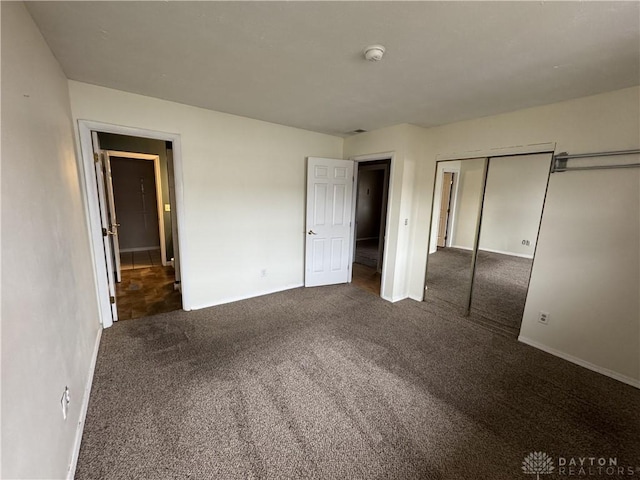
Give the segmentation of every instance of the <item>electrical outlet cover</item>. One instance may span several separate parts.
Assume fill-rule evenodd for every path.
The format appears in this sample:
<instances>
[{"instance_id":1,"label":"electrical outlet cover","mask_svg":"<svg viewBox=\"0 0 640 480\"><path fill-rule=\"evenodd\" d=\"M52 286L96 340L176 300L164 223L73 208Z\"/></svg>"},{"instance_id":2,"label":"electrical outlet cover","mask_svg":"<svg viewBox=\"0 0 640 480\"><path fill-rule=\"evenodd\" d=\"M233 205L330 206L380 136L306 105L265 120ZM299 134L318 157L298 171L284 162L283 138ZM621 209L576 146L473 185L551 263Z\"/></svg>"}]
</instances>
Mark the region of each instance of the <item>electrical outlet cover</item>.
<instances>
[{"instance_id":1,"label":"electrical outlet cover","mask_svg":"<svg viewBox=\"0 0 640 480\"><path fill-rule=\"evenodd\" d=\"M543 324L545 324L545 325L549 323L550 314L547 312L540 311L538 321Z\"/></svg>"}]
</instances>

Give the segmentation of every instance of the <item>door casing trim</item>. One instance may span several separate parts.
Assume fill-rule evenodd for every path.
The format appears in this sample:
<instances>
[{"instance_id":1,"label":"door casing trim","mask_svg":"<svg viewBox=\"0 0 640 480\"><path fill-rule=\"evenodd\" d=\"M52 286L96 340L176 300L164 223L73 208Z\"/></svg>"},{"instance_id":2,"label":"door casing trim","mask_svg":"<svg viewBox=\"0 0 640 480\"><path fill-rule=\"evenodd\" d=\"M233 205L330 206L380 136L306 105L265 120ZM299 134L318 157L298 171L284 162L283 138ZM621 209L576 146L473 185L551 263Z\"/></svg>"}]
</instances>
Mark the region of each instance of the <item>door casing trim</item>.
<instances>
[{"instance_id":1,"label":"door casing trim","mask_svg":"<svg viewBox=\"0 0 640 480\"><path fill-rule=\"evenodd\" d=\"M369 154L353 156L348 159L355 161L354 170L354 186L352 194L352 217L350 255L350 266L352 266L354 260L355 242L355 221L357 193L358 171L358 163L383 160L390 160L389 169L386 218L385 227L385 237L383 247L383 257L381 277L380 297L391 302L395 301L392 297L384 294L387 281L387 274L389 271L389 240L391 228L391 223L390 219L391 209L390 207L394 192L393 186L394 176L395 152L382 152L384 153ZM349 278L349 283L352 282L353 269L350 267ZM391 272L396 273L394 268Z\"/></svg>"},{"instance_id":2,"label":"door casing trim","mask_svg":"<svg viewBox=\"0 0 640 480\"><path fill-rule=\"evenodd\" d=\"M149 138L172 142L175 190L175 202L178 236L178 249L180 253L181 287L183 310L191 310L191 298L190 269L188 259L188 243L186 238L182 150L181 145L181 136L177 134L111 124L83 119L77 119L77 144L78 152L77 159L79 174L80 188L84 204L88 232L90 241L96 294L99 308L99 321L105 329L112 325L111 308L107 278L107 273L104 257L105 253L102 243L102 235L97 188L94 171L94 162L91 135L91 131Z\"/></svg>"}]
</instances>

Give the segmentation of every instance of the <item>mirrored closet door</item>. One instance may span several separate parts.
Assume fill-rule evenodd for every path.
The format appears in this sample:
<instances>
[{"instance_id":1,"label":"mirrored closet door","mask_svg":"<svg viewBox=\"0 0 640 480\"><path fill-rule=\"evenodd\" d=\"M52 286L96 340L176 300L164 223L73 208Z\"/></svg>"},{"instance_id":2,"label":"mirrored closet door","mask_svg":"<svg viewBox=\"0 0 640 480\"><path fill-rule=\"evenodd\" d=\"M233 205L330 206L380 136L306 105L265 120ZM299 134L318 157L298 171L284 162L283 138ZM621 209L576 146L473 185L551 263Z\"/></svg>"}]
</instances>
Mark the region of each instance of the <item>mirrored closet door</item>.
<instances>
[{"instance_id":1,"label":"mirrored closet door","mask_svg":"<svg viewBox=\"0 0 640 480\"><path fill-rule=\"evenodd\" d=\"M438 162L436 177L426 280L425 301L445 302L481 324L511 336L518 335L523 314L550 170L551 153L507 156L478 159ZM447 192L450 179L446 174L450 170L452 174L451 193Z\"/></svg>"},{"instance_id":2,"label":"mirrored closet door","mask_svg":"<svg viewBox=\"0 0 640 480\"><path fill-rule=\"evenodd\" d=\"M435 191L431 224L431 234L426 281L426 294L427 298L446 302L457 307L463 314L468 309L469 297L472 278L473 254L477 232L487 158L438 162L436 174Z\"/></svg>"}]
</instances>

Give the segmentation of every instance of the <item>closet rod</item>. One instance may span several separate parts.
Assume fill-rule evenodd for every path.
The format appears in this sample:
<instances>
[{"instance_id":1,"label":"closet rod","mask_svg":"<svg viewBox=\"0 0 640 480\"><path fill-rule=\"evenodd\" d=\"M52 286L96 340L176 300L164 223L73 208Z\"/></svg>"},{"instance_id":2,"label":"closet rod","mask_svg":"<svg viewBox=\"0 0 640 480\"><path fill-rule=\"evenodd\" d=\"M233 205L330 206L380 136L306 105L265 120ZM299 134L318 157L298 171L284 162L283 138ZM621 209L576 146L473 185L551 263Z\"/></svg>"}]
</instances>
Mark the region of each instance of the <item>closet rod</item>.
<instances>
[{"instance_id":1,"label":"closet rod","mask_svg":"<svg viewBox=\"0 0 640 480\"><path fill-rule=\"evenodd\" d=\"M567 161L571 159L578 158L603 157L610 156L640 154L640 149L636 149L634 150L613 151L593 153L577 154L569 155L568 153L564 152L554 156L553 167L551 173L554 173L577 170L597 170L619 168L631 168L640 167L640 163L605 165L577 167L567 167Z\"/></svg>"}]
</instances>

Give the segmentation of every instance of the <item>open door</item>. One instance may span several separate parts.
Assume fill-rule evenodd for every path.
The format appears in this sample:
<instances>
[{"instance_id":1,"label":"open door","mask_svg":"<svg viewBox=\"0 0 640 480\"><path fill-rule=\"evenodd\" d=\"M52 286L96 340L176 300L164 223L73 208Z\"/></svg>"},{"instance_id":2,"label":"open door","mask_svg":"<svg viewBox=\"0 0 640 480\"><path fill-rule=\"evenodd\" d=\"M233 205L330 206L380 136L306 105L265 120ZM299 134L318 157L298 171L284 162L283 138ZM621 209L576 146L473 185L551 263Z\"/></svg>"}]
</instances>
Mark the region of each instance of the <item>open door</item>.
<instances>
[{"instance_id":1,"label":"open door","mask_svg":"<svg viewBox=\"0 0 640 480\"><path fill-rule=\"evenodd\" d=\"M309 157L307 167L307 188L305 278L305 287L345 283L349 282L352 209L353 177L354 161L348 160Z\"/></svg>"},{"instance_id":2,"label":"open door","mask_svg":"<svg viewBox=\"0 0 640 480\"><path fill-rule=\"evenodd\" d=\"M109 222L109 233L112 244L112 251L114 262L114 271L116 278L116 282L121 283L121 270L120 253L118 227L121 225L117 222L112 178L110 157L108 152L102 151L101 157L103 161L103 167L105 182L105 189Z\"/></svg>"},{"instance_id":3,"label":"open door","mask_svg":"<svg viewBox=\"0 0 640 480\"><path fill-rule=\"evenodd\" d=\"M107 194L107 176L105 173L105 165L108 161L107 156L101 153L97 132L92 132L92 141L94 156L94 163L98 196L104 248L111 305L112 322L118 320L116 303L115 280L114 250L113 239L117 234L111 227L117 228L116 224L111 225L111 219L109 215L109 202ZM105 322L104 327L110 326ZM111 189L111 198L113 197Z\"/></svg>"}]
</instances>

